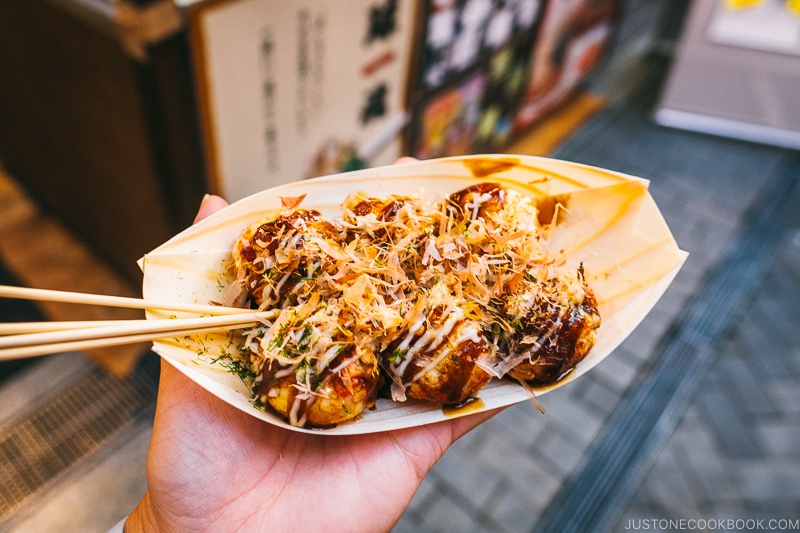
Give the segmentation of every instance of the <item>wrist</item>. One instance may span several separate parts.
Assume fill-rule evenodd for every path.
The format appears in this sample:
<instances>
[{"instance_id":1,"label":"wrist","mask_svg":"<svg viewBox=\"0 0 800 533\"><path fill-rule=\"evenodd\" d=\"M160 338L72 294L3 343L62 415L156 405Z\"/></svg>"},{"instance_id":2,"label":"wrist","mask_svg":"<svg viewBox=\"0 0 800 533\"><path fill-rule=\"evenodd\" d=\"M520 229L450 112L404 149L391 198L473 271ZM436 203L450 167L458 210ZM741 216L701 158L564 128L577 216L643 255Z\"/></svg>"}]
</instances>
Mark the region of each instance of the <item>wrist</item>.
<instances>
[{"instance_id":1,"label":"wrist","mask_svg":"<svg viewBox=\"0 0 800 533\"><path fill-rule=\"evenodd\" d=\"M125 522L123 532L128 533L156 532L160 530L155 519L152 508L149 491L148 491L134 510L130 514Z\"/></svg>"}]
</instances>

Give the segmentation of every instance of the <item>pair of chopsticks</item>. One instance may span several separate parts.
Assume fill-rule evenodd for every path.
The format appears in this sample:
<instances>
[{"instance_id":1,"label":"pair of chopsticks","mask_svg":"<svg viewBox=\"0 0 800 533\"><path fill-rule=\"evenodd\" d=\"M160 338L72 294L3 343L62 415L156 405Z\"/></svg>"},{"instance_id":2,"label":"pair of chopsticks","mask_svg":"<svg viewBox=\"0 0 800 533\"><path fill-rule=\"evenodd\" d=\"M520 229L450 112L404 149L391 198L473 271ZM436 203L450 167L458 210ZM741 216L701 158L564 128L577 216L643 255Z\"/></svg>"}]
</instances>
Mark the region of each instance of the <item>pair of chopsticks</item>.
<instances>
[{"instance_id":1,"label":"pair of chopsticks","mask_svg":"<svg viewBox=\"0 0 800 533\"><path fill-rule=\"evenodd\" d=\"M0 361L5 360L37 356L67 351L82 350L170 338L199 333L247 328L275 316L276 311L255 312L251 310L220 306L159 301L154 300L7 286L0 285L0 297L31 300L167 311L196 313L203 316L188 318L160 319L80 321L0 323Z\"/></svg>"}]
</instances>

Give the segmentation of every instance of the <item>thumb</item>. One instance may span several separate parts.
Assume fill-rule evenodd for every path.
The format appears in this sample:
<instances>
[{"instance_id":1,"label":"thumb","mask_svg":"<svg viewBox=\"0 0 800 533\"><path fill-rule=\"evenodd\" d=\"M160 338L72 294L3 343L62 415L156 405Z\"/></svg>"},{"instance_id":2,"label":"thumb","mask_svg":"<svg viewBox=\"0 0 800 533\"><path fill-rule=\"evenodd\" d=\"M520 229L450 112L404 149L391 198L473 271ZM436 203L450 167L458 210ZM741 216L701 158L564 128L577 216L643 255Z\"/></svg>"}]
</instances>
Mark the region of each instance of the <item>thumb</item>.
<instances>
[{"instance_id":1,"label":"thumb","mask_svg":"<svg viewBox=\"0 0 800 533\"><path fill-rule=\"evenodd\" d=\"M227 201L217 195L206 194L202 200L193 223L196 223L205 218L229 205Z\"/></svg>"}]
</instances>

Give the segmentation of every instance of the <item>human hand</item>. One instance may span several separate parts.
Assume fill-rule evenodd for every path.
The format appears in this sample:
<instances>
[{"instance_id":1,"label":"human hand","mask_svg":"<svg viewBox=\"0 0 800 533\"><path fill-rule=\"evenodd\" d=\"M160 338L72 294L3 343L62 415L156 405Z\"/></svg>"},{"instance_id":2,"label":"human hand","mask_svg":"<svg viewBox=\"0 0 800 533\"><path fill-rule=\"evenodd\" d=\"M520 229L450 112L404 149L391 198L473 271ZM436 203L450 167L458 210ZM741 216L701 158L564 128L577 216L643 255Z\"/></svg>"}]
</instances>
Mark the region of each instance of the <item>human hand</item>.
<instances>
[{"instance_id":1,"label":"human hand","mask_svg":"<svg viewBox=\"0 0 800 533\"><path fill-rule=\"evenodd\" d=\"M158 400L147 465L148 492L128 519L124 531L388 531L398 520L427 473L455 440L496 413L491 411L419 427L366 435L338 436L295 432L261 422L210 394L166 362L162 361ZM196 222L227 205L220 197L206 196L200 208Z\"/></svg>"}]
</instances>

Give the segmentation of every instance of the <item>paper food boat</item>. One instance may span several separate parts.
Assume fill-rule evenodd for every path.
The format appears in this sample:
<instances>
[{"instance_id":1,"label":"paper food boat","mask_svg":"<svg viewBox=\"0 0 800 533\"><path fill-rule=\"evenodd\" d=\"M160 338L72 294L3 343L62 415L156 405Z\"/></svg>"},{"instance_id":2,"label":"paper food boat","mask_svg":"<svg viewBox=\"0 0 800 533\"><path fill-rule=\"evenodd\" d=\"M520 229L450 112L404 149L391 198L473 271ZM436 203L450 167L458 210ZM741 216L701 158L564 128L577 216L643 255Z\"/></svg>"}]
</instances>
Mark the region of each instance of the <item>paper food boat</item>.
<instances>
[{"instance_id":1,"label":"paper food boat","mask_svg":"<svg viewBox=\"0 0 800 533\"><path fill-rule=\"evenodd\" d=\"M558 202L566 208L555 230L551 248L562 255L564 268L575 270L583 262L587 281L597 295L602 321L594 348L565 379L537 392L538 396L581 376L612 352L646 316L676 275L688 254L680 250L647 188L649 181L589 166L545 158L527 156L483 155L446 158L370 169L298 182L267 190L237 202L175 236L139 261L144 273L143 294L145 298L193 303L218 302L229 281L223 273L235 240L247 226L282 209L279 197L306 196L301 207L318 210L329 219L340 218L340 204L351 192L362 192L378 197L422 191L430 198L442 197L481 181L499 182L506 187L534 197L544 210ZM253 406L250 393L240 379L212 360L232 349L228 334L218 333L154 342L154 351L214 395L258 419L297 431L343 434L369 433L416 426L527 400L529 396L517 382L495 379L479 394L479 401L464 410L447 410L438 405L416 401L399 403L379 398L375 410L365 411L359 419L324 430L294 428L269 411L260 411ZM164 313L148 312L148 318L165 318Z\"/></svg>"}]
</instances>

